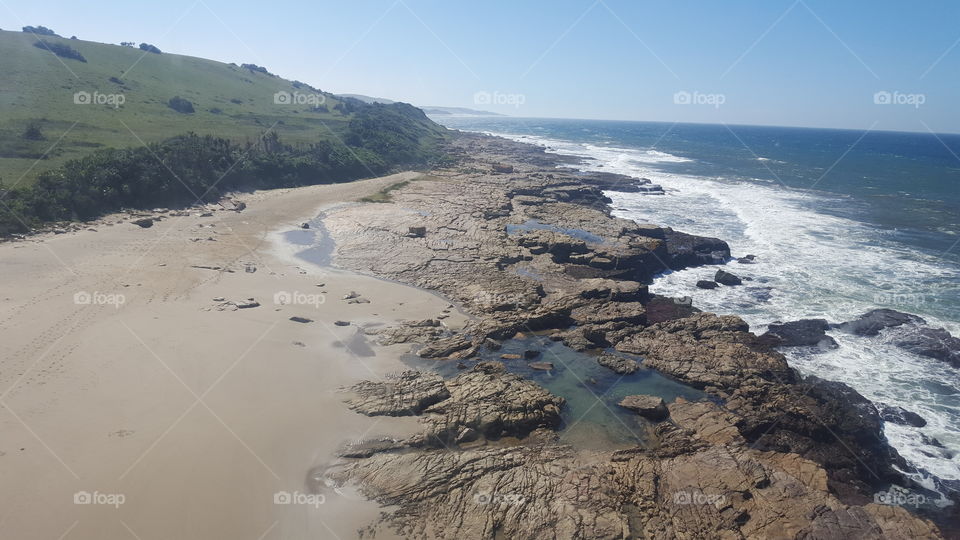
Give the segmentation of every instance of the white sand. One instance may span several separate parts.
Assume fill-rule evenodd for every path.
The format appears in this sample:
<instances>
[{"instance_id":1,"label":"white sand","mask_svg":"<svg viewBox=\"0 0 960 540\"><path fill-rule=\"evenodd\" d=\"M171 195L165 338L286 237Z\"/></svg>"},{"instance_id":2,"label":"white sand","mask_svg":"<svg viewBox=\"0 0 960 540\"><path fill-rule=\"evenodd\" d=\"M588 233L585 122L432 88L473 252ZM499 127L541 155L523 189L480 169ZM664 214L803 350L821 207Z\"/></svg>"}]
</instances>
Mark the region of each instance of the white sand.
<instances>
[{"instance_id":1,"label":"white sand","mask_svg":"<svg viewBox=\"0 0 960 540\"><path fill-rule=\"evenodd\" d=\"M87 231L0 245L0 531L0 538L32 539L173 538L214 539L355 538L357 529L375 519L380 509L374 503L328 491L320 507L273 504L276 491L306 492L305 480L311 468L324 465L344 441L414 429L415 422L380 421L347 411L338 388L361 379L371 379L405 368L398 358L406 346L372 347L376 356L358 356L342 345L358 332L358 325L437 316L448 302L417 289L368 277L301 264L289 257L293 251L276 244L277 230L288 230L315 216L318 208L363 196L408 176L394 176L355 183L263 192L241 197L250 206L241 213L221 211L210 217L170 217L145 230L126 222ZM277 291L317 294L327 291L323 305L276 306L272 300ZM123 495L121 506L74 504L75 492ZM124 295L123 305L75 304L73 295L81 292ZM215 296L237 301L253 296L263 305L252 309L217 311ZM348 305L341 297L355 289L372 303ZM230 267L235 273L194 268L190 265ZM315 320L307 325L287 320L295 314ZM350 327L333 326L338 319L354 322ZM449 322L459 325L463 316L454 313ZM244 272L245 264L256 265L256 273Z\"/></svg>"}]
</instances>

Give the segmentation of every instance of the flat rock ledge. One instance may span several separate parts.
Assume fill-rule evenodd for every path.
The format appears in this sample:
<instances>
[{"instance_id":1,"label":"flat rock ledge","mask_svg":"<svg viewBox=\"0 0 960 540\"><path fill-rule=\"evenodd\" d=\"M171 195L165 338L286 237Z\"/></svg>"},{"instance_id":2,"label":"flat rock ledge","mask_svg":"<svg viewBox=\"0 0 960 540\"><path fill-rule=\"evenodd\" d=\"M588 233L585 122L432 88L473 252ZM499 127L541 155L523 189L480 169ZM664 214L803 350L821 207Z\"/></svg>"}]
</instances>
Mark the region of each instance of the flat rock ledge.
<instances>
[{"instance_id":1,"label":"flat rock ledge","mask_svg":"<svg viewBox=\"0 0 960 540\"><path fill-rule=\"evenodd\" d=\"M626 539L725 538L846 538L871 539L942 538L933 523L914 516L902 507L874 504L846 505L829 492L826 473L817 464L795 454L756 450L746 443L733 423L738 419L710 402L687 403L681 399L669 407L674 422L657 425L657 447L613 452L587 452L549 442L527 445L491 446L455 451L435 449L416 452L375 452L359 459L347 459L327 470L324 479L334 485L357 484L363 494L389 507L379 520L360 532L362 538L388 531L406 538Z\"/></svg>"}]
</instances>

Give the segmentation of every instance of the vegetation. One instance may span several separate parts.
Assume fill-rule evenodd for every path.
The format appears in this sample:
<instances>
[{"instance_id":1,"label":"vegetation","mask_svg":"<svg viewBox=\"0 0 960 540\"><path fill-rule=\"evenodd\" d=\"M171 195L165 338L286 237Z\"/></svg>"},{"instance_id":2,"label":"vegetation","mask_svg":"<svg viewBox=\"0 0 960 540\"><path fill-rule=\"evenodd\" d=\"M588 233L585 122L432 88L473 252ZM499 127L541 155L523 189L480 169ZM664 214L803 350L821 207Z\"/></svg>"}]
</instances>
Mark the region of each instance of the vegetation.
<instances>
[{"instance_id":1,"label":"vegetation","mask_svg":"<svg viewBox=\"0 0 960 540\"><path fill-rule=\"evenodd\" d=\"M258 72L266 75L273 76L265 67L259 66L255 64L244 63L246 64L241 64L241 68L247 69L254 72ZM293 85L296 88L298 88L297 84L294 80Z\"/></svg>"},{"instance_id":2,"label":"vegetation","mask_svg":"<svg viewBox=\"0 0 960 540\"><path fill-rule=\"evenodd\" d=\"M43 173L31 187L0 191L0 236L26 232L45 221L86 220L126 208L176 207L218 200L224 192L342 182L381 174L401 165L425 164L437 158L435 148L418 138L389 139L389 153L382 154L376 150L385 141L370 138L371 118L397 118L372 107L346 138L362 143L356 146L324 140L309 144L292 145L284 143L275 132L267 132L255 142L240 145L226 139L190 133L144 147L99 150L83 158L69 161L62 167ZM389 201L389 192L408 184L400 181L367 199L377 202ZM390 123L385 129L395 131L399 126ZM396 161L396 156L407 156L407 161ZM374 142L373 148L362 144Z\"/></svg>"},{"instance_id":3,"label":"vegetation","mask_svg":"<svg viewBox=\"0 0 960 540\"><path fill-rule=\"evenodd\" d=\"M48 50L58 56L63 58L74 59L86 63L87 61L79 51L63 43L52 43L45 40L40 40L34 43L34 47Z\"/></svg>"},{"instance_id":4,"label":"vegetation","mask_svg":"<svg viewBox=\"0 0 960 540\"><path fill-rule=\"evenodd\" d=\"M156 54L161 54L161 50L155 46L150 44L144 43L140 43L139 49L144 51Z\"/></svg>"},{"instance_id":5,"label":"vegetation","mask_svg":"<svg viewBox=\"0 0 960 540\"><path fill-rule=\"evenodd\" d=\"M39 36L41 35L46 36L61 37L50 29L43 26L39 26L35 27L31 26L25 26L21 28L23 32Z\"/></svg>"},{"instance_id":6,"label":"vegetation","mask_svg":"<svg viewBox=\"0 0 960 540\"><path fill-rule=\"evenodd\" d=\"M385 203L391 201L391 192L402 188L408 185L410 181L407 180L398 182L384 188L372 195L364 197L360 199L362 202L377 203Z\"/></svg>"},{"instance_id":7,"label":"vegetation","mask_svg":"<svg viewBox=\"0 0 960 540\"><path fill-rule=\"evenodd\" d=\"M0 176L7 184L0 183L0 235L26 231L45 222L89 218L120 209L184 205L216 199L224 191L346 181L380 174L403 167L418 166L442 159L438 146L447 132L409 104L371 105L352 99L343 99L305 84L270 75L260 66L240 66L172 54L149 54L131 47L45 37L48 44L73 46L88 62L70 64L68 69L49 52L32 46L37 39L30 33L0 31L0 71L13 82L0 96ZM324 96L324 104L277 104L275 93L307 90ZM108 106L112 95L123 95L123 107ZM77 100L83 92L93 99Z\"/></svg>"},{"instance_id":8,"label":"vegetation","mask_svg":"<svg viewBox=\"0 0 960 540\"><path fill-rule=\"evenodd\" d=\"M191 114L195 112L193 105L190 101L180 97L181 96L175 96L168 101L168 106L172 109L178 112L186 114Z\"/></svg>"},{"instance_id":9,"label":"vegetation","mask_svg":"<svg viewBox=\"0 0 960 540\"><path fill-rule=\"evenodd\" d=\"M23 134L23 138L27 140L38 141L46 140L38 124L34 122L30 122L25 128Z\"/></svg>"}]
</instances>

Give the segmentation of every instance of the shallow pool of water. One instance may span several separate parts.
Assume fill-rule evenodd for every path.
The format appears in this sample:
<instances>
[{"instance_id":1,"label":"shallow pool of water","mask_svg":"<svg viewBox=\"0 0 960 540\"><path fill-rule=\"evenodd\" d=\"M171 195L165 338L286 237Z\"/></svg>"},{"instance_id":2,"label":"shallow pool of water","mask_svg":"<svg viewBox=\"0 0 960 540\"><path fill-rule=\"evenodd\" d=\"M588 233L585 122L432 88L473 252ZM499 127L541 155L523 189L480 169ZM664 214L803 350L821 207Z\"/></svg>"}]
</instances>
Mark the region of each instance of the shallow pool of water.
<instances>
[{"instance_id":1,"label":"shallow pool of water","mask_svg":"<svg viewBox=\"0 0 960 540\"><path fill-rule=\"evenodd\" d=\"M519 374L534 381L567 401L562 413L561 440L583 448L604 449L633 446L648 443L650 425L634 413L619 406L618 402L627 395L644 394L659 396L669 403L680 397L690 400L707 399L703 392L670 379L653 370L644 368L630 375L619 375L597 363L595 356L575 351L562 344L541 336L506 340L498 351L482 350L478 356L461 362L469 369L479 361L490 360L502 361L510 372ZM451 378L465 369L458 368L458 361L424 359L411 355L405 360L418 369L430 369ZM540 355L531 360L501 360L501 354L523 354L528 350L540 350ZM550 362L554 368L548 371L530 368L531 362Z\"/></svg>"}]
</instances>

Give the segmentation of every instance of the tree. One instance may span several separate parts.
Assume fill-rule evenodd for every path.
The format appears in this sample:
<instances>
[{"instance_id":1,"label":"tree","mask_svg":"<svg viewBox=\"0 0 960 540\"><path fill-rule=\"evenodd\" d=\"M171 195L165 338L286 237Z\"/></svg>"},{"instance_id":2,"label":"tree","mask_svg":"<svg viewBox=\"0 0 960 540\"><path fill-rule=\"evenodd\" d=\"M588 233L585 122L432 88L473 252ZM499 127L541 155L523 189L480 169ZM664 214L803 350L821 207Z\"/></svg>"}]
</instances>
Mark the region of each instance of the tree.
<instances>
[{"instance_id":1,"label":"tree","mask_svg":"<svg viewBox=\"0 0 960 540\"><path fill-rule=\"evenodd\" d=\"M161 50L155 46L150 44L145 43L141 43L139 46L140 49L144 51L156 54L161 54Z\"/></svg>"},{"instance_id":2,"label":"tree","mask_svg":"<svg viewBox=\"0 0 960 540\"><path fill-rule=\"evenodd\" d=\"M24 26L21 30L25 33L30 33L36 35L60 37L60 36L50 29L43 26L39 26L35 27L31 26Z\"/></svg>"},{"instance_id":3,"label":"tree","mask_svg":"<svg viewBox=\"0 0 960 540\"><path fill-rule=\"evenodd\" d=\"M185 99L178 96L169 99L168 106L178 112L186 114L191 114L195 112L193 105L190 101Z\"/></svg>"}]
</instances>

